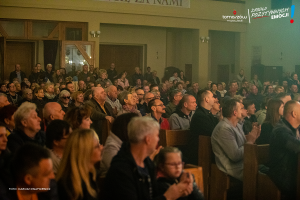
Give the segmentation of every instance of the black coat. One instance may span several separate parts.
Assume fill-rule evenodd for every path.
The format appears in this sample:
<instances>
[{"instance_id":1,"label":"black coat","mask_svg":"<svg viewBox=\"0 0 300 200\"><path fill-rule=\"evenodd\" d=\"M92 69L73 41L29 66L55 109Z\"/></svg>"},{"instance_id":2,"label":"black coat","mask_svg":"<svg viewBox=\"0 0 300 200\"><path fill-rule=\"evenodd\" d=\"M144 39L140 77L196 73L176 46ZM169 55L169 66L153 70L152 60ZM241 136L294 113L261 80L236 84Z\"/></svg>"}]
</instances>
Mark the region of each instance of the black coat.
<instances>
[{"instance_id":1,"label":"black coat","mask_svg":"<svg viewBox=\"0 0 300 200\"><path fill-rule=\"evenodd\" d=\"M8 137L7 148L13 153L15 153L19 147L20 147L27 143L34 143L41 146L44 146L46 138L45 139L45 134L43 131L39 131L35 136L34 139L33 139L29 137L21 130L14 130Z\"/></svg>"},{"instance_id":2,"label":"black coat","mask_svg":"<svg viewBox=\"0 0 300 200\"><path fill-rule=\"evenodd\" d=\"M113 80L117 78L117 72L114 68L114 70L108 69L107 71L108 79L110 79L113 83Z\"/></svg>"},{"instance_id":3,"label":"black coat","mask_svg":"<svg viewBox=\"0 0 300 200\"><path fill-rule=\"evenodd\" d=\"M152 77L150 80L151 85L152 84L155 84L159 85L160 83L160 79L157 77ZM155 82L156 80L156 83Z\"/></svg>"},{"instance_id":4,"label":"black coat","mask_svg":"<svg viewBox=\"0 0 300 200\"><path fill-rule=\"evenodd\" d=\"M131 153L130 148L130 143L125 142L116 156L112 160L111 165L108 171L105 179L104 188L104 200L115 200L119 199L126 200L150 200L150 191L152 187L152 194L153 200L165 200L166 198L162 195L158 195L157 184L155 174L155 168L153 163L149 157L144 160L145 168L148 172L148 176L144 175L139 169Z\"/></svg>"},{"instance_id":5,"label":"black coat","mask_svg":"<svg viewBox=\"0 0 300 200\"><path fill-rule=\"evenodd\" d=\"M188 142L187 149L186 147L187 153L188 154L183 154L188 156L187 161L188 163L198 165L198 144L199 136L202 135L207 136L211 136L214 129L218 123L218 119L212 115L212 113L204 108L200 106L195 112L192 118L190 128L190 136Z\"/></svg>"},{"instance_id":6,"label":"black coat","mask_svg":"<svg viewBox=\"0 0 300 200\"><path fill-rule=\"evenodd\" d=\"M16 71L14 71L10 73L10 77L9 78L10 82L13 82L13 79L18 77L17 76L17 75ZM24 78L26 78L26 74L22 71L20 71L21 79L23 82Z\"/></svg>"},{"instance_id":7,"label":"black coat","mask_svg":"<svg viewBox=\"0 0 300 200\"><path fill-rule=\"evenodd\" d=\"M143 81L144 79L142 74L138 74L134 73L132 76L132 85L136 85L136 80L139 79L140 79L143 84Z\"/></svg>"},{"instance_id":8,"label":"black coat","mask_svg":"<svg viewBox=\"0 0 300 200\"><path fill-rule=\"evenodd\" d=\"M273 129L274 128L272 124L267 122L266 122L262 124L261 129L261 133L259 137L257 138L256 143L257 145L266 144L270 144L270 141Z\"/></svg>"},{"instance_id":9,"label":"black coat","mask_svg":"<svg viewBox=\"0 0 300 200\"><path fill-rule=\"evenodd\" d=\"M253 101L255 105L256 111L259 111L261 108L261 103L262 103L264 99L263 95L259 93L256 95L255 95L252 93L250 93L246 99L249 100Z\"/></svg>"},{"instance_id":10,"label":"black coat","mask_svg":"<svg viewBox=\"0 0 300 200\"><path fill-rule=\"evenodd\" d=\"M48 78L50 82L53 82L53 76L54 72L52 70L49 74L48 71L47 70L44 72L45 78Z\"/></svg>"},{"instance_id":11,"label":"black coat","mask_svg":"<svg viewBox=\"0 0 300 200\"><path fill-rule=\"evenodd\" d=\"M245 120L243 126L243 131L245 135L246 135L252 131L252 124L253 122L257 122L257 119L255 115L251 115L251 116L250 118L246 117L245 116Z\"/></svg>"},{"instance_id":12,"label":"black coat","mask_svg":"<svg viewBox=\"0 0 300 200\"><path fill-rule=\"evenodd\" d=\"M39 81L39 75L41 74L37 73L31 73L29 76L29 81L32 83L38 83Z\"/></svg>"},{"instance_id":13,"label":"black coat","mask_svg":"<svg viewBox=\"0 0 300 200\"><path fill-rule=\"evenodd\" d=\"M269 150L269 156L270 160L268 164L269 170L268 175L285 196L286 195L292 197L286 199L292 199L296 194L298 158L298 153L300 153L300 141L296 137L296 132L297 130L290 125L289 122L282 118L274 128L272 132L271 140Z\"/></svg>"},{"instance_id":14,"label":"black coat","mask_svg":"<svg viewBox=\"0 0 300 200\"><path fill-rule=\"evenodd\" d=\"M162 177L161 177L157 179L158 186L158 194L163 195L171 185L175 184L179 182L179 177L176 181L176 179L169 179ZM191 194L185 197L182 197L176 200L204 200L203 194L201 192L198 188L195 182L193 184L193 190Z\"/></svg>"}]
</instances>

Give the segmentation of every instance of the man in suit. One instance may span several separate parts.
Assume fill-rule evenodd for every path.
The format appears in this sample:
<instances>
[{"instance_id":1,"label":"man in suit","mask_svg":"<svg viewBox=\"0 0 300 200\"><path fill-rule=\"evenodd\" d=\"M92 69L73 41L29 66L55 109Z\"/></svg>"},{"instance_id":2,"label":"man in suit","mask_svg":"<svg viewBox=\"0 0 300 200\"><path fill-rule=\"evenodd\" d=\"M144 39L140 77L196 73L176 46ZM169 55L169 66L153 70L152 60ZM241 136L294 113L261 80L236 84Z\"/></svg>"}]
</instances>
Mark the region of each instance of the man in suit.
<instances>
[{"instance_id":1,"label":"man in suit","mask_svg":"<svg viewBox=\"0 0 300 200\"><path fill-rule=\"evenodd\" d=\"M92 96L93 96L91 100L87 101L86 104L92 107L91 119L93 122L91 126L96 132L98 134L99 138L101 138L102 132L102 122L105 118L106 119L110 121L110 123L112 123L115 117L115 115L111 106L106 100L107 95L103 88L101 87L95 87L93 90Z\"/></svg>"},{"instance_id":2,"label":"man in suit","mask_svg":"<svg viewBox=\"0 0 300 200\"><path fill-rule=\"evenodd\" d=\"M11 72L10 75L10 79L9 77L10 82L13 82L13 79L18 78L19 83L21 83L24 79L25 77L26 79L26 74L22 71L21 70L20 64L16 64L15 67L15 71Z\"/></svg>"},{"instance_id":3,"label":"man in suit","mask_svg":"<svg viewBox=\"0 0 300 200\"><path fill-rule=\"evenodd\" d=\"M231 176L241 181L243 180L243 168L244 146L245 142L253 145L260 133L260 126L253 126L252 130L249 134L245 136L243 130L242 126L239 122L243 117L242 113L244 108L242 103L235 99L231 99L226 101L225 101L222 112L223 112L223 120L219 122L213 131L211 138L211 142L213 151L215 156L215 160L218 168L222 171Z\"/></svg>"}]
</instances>

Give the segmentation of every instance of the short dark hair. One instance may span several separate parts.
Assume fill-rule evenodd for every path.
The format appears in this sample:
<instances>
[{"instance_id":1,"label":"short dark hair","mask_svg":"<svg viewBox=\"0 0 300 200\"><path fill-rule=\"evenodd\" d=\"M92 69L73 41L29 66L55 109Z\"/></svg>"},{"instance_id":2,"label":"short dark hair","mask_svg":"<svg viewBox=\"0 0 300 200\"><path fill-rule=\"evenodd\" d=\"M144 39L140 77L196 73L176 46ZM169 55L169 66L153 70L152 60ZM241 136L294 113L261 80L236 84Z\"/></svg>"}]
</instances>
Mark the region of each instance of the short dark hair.
<instances>
[{"instance_id":1,"label":"short dark hair","mask_svg":"<svg viewBox=\"0 0 300 200\"><path fill-rule=\"evenodd\" d=\"M158 87L158 85L156 84L151 84L150 89L151 92L153 88L154 87Z\"/></svg>"},{"instance_id":2,"label":"short dark hair","mask_svg":"<svg viewBox=\"0 0 300 200\"><path fill-rule=\"evenodd\" d=\"M4 119L11 119L13 115L16 111L18 109L15 105L11 104L6 106L5 106L1 109L0 110L0 122L6 123L4 121Z\"/></svg>"},{"instance_id":3,"label":"short dark hair","mask_svg":"<svg viewBox=\"0 0 300 200\"><path fill-rule=\"evenodd\" d=\"M112 125L111 132L117 136L122 142L129 141L128 136L128 129L127 127L132 118L137 117L138 117L138 114L134 113L125 113L118 116L117 116Z\"/></svg>"},{"instance_id":4,"label":"short dark hair","mask_svg":"<svg viewBox=\"0 0 300 200\"><path fill-rule=\"evenodd\" d=\"M29 144L25 144L18 149L13 159L12 164L12 169L14 176L16 182L18 183L22 182L25 175L29 173L32 173L31 169L37 167L42 159L50 159L50 151L45 148L36 144L28 143ZM36 174L32 174L33 176Z\"/></svg>"},{"instance_id":5,"label":"short dark hair","mask_svg":"<svg viewBox=\"0 0 300 200\"><path fill-rule=\"evenodd\" d=\"M245 109L249 109L247 108L255 103L251 100L244 100L243 102Z\"/></svg>"},{"instance_id":6,"label":"short dark hair","mask_svg":"<svg viewBox=\"0 0 300 200\"><path fill-rule=\"evenodd\" d=\"M185 102L188 102L189 98L189 96L193 96L188 94L187 94L186 93L180 101L178 105L177 106L178 109L182 109L184 105Z\"/></svg>"},{"instance_id":7,"label":"short dark hair","mask_svg":"<svg viewBox=\"0 0 300 200\"><path fill-rule=\"evenodd\" d=\"M155 100L157 99L153 99L149 101L148 104L148 109L150 112L151 113L152 113L152 109L150 108L155 104Z\"/></svg>"},{"instance_id":8,"label":"short dark hair","mask_svg":"<svg viewBox=\"0 0 300 200\"><path fill-rule=\"evenodd\" d=\"M8 90L10 88L8 87L12 84L15 84L13 82L9 82L6 87L7 87Z\"/></svg>"},{"instance_id":9,"label":"short dark hair","mask_svg":"<svg viewBox=\"0 0 300 200\"><path fill-rule=\"evenodd\" d=\"M70 84L74 84L72 82L68 82L64 85L66 85L66 87Z\"/></svg>"},{"instance_id":10,"label":"short dark hair","mask_svg":"<svg viewBox=\"0 0 300 200\"><path fill-rule=\"evenodd\" d=\"M69 134L70 126L66 121L60 120L52 120L47 127L46 132L46 147L50 149L54 148L53 147L53 141L59 141L65 136Z\"/></svg>"},{"instance_id":11,"label":"short dark hair","mask_svg":"<svg viewBox=\"0 0 300 200\"><path fill-rule=\"evenodd\" d=\"M280 100L285 97L287 96L291 96L289 94L282 92L284 93L280 93L275 96L275 99L280 99Z\"/></svg>"},{"instance_id":12,"label":"short dark hair","mask_svg":"<svg viewBox=\"0 0 300 200\"><path fill-rule=\"evenodd\" d=\"M169 98L170 102L173 102L175 95L179 93L180 91L176 89L174 90L172 90L169 95Z\"/></svg>"},{"instance_id":13,"label":"short dark hair","mask_svg":"<svg viewBox=\"0 0 300 200\"><path fill-rule=\"evenodd\" d=\"M234 99L230 99L226 101L225 101L223 105L222 110L223 117L224 117L228 118L232 116L234 111L236 110L237 104L237 103L241 103L238 100Z\"/></svg>"},{"instance_id":14,"label":"short dark hair","mask_svg":"<svg viewBox=\"0 0 300 200\"><path fill-rule=\"evenodd\" d=\"M208 95L210 91L205 89L201 89L203 90L199 90L197 95L199 103L204 101L204 100L206 96L207 95Z\"/></svg>"}]
</instances>

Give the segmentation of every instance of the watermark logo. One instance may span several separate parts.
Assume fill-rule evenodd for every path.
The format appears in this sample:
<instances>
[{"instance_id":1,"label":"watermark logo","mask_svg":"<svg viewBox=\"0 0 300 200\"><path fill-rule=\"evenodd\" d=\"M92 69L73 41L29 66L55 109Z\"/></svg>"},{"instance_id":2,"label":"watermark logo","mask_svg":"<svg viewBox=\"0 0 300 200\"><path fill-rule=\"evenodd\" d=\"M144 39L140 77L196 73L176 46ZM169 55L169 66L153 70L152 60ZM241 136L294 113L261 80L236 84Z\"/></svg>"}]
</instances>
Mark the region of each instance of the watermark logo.
<instances>
[{"instance_id":1,"label":"watermark logo","mask_svg":"<svg viewBox=\"0 0 300 200\"><path fill-rule=\"evenodd\" d=\"M227 15L229 16L222 15L222 19L227 20L229 22L244 22L242 21L248 18L248 16L237 15L236 16L237 12L235 9L233 12L234 15Z\"/></svg>"}]
</instances>

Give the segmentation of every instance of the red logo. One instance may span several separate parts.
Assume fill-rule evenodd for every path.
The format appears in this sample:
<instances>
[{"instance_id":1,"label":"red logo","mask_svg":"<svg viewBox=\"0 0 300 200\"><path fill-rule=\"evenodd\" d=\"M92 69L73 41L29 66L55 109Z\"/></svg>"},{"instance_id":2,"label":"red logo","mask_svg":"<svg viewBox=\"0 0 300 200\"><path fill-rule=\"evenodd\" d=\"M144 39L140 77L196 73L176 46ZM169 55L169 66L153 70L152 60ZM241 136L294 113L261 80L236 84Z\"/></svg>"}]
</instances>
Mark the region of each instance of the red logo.
<instances>
[{"instance_id":1,"label":"red logo","mask_svg":"<svg viewBox=\"0 0 300 200\"><path fill-rule=\"evenodd\" d=\"M236 10L235 11L234 9L233 14L236 15Z\"/></svg>"}]
</instances>

